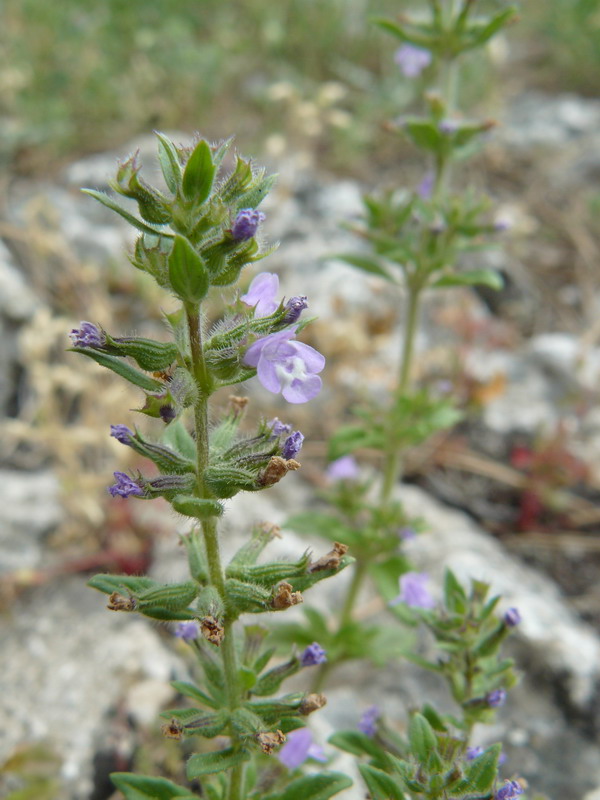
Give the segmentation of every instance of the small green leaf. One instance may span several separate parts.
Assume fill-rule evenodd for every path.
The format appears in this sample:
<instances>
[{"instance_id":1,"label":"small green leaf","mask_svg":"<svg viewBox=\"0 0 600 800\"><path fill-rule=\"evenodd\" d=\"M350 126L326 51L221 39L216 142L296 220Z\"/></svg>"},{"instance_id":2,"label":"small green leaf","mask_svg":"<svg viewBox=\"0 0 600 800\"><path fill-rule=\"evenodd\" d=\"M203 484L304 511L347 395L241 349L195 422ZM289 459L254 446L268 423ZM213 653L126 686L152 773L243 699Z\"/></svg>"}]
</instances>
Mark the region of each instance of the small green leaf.
<instances>
[{"instance_id":1,"label":"small green leaf","mask_svg":"<svg viewBox=\"0 0 600 800\"><path fill-rule=\"evenodd\" d=\"M104 205L118 214L130 224L134 227L143 232L155 236L161 236L169 238L173 238L172 234L167 233L163 230L153 227L138 219L123 208L105 193L90 189L81 189L82 192L96 199Z\"/></svg>"},{"instance_id":2,"label":"small green leaf","mask_svg":"<svg viewBox=\"0 0 600 800\"><path fill-rule=\"evenodd\" d=\"M343 731L334 733L328 740L329 743L338 748L357 756L367 755L373 758L381 759L385 757L385 752L374 740L365 734L359 731Z\"/></svg>"},{"instance_id":3,"label":"small green leaf","mask_svg":"<svg viewBox=\"0 0 600 800\"><path fill-rule=\"evenodd\" d=\"M181 514L199 519L207 519L214 516L221 516L224 510L222 505L217 500L197 498L196 496L177 494L171 501L174 510Z\"/></svg>"},{"instance_id":4,"label":"small green leaf","mask_svg":"<svg viewBox=\"0 0 600 800\"><path fill-rule=\"evenodd\" d=\"M407 559L400 555L388 557L384 562L372 562L368 568L370 574L380 594L385 602L388 603L399 595L399 579L401 575L411 570L411 566Z\"/></svg>"},{"instance_id":5,"label":"small green leaf","mask_svg":"<svg viewBox=\"0 0 600 800\"><path fill-rule=\"evenodd\" d=\"M497 271L481 269L465 272L449 274L438 278L431 284L432 287L439 288L462 286L486 286L495 290L501 290L505 284L502 277Z\"/></svg>"},{"instance_id":6,"label":"small green leaf","mask_svg":"<svg viewBox=\"0 0 600 800\"><path fill-rule=\"evenodd\" d=\"M159 140L158 149L158 157L162 173L169 190L176 195L181 182L181 167L176 148L170 140L163 134L155 132Z\"/></svg>"},{"instance_id":7,"label":"small green leaf","mask_svg":"<svg viewBox=\"0 0 600 800\"><path fill-rule=\"evenodd\" d=\"M130 773L112 773L110 777L113 783L124 795L127 800L172 800L172 798L185 798L185 800L197 800L190 790L175 784L167 779L138 775Z\"/></svg>"},{"instance_id":8,"label":"small green leaf","mask_svg":"<svg viewBox=\"0 0 600 800\"><path fill-rule=\"evenodd\" d=\"M467 596L465 591L451 570L447 569L445 573L444 582L444 600L446 607L451 613L464 614L467 609Z\"/></svg>"},{"instance_id":9,"label":"small green leaf","mask_svg":"<svg viewBox=\"0 0 600 800\"><path fill-rule=\"evenodd\" d=\"M336 259L344 262L356 268L368 273L376 275L390 282L396 282L393 276L376 260L367 256L352 254L336 254L338 255L328 256L326 260Z\"/></svg>"},{"instance_id":10,"label":"small green leaf","mask_svg":"<svg viewBox=\"0 0 600 800\"><path fill-rule=\"evenodd\" d=\"M409 731L409 741L411 750L417 761L427 765L432 755L436 752L437 744L437 740L433 729L425 717L419 713L415 713L410 720Z\"/></svg>"},{"instance_id":11,"label":"small green leaf","mask_svg":"<svg viewBox=\"0 0 600 800\"><path fill-rule=\"evenodd\" d=\"M123 588L133 594L153 587L157 585L155 581L149 578L126 575L97 574L88 581L87 585L100 591L106 594L111 594L114 592L123 592Z\"/></svg>"},{"instance_id":12,"label":"small green leaf","mask_svg":"<svg viewBox=\"0 0 600 800\"><path fill-rule=\"evenodd\" d=\"M182 681L172 681L171 686L182 695L194 700L199 703L206 705L211 708L216 708L218 707L215 701L193 684Z\"/></svg>"},{"instance_id":13,"label":"small green leaf","mask_svg":"<svg viewBox=\"0 0 600 800\"><path fill-rule=\"evenodd\" d=\"M210 194L216 170L212 160L211 148L205 140L201 140L195 148L188 160L184 170L182 186L184 195L198 205L203 204Z\"/></svg>"},{"instance_id":14,"label":"small green leaf","mask_svg":"<svg viewBox=\"0 0 600 800\"><path fill-rule=\"evenodd\" d=\"M243 750L237 751L229 748L224 750L215 752L192 755L187 763L186 770L187 779L192 780L201 776L227 770L249 759L249 753Z\"/></svg>"},{"instance_id":15,"label":"small green leaf","mask_svg":"<svg viewBox=\"0 0 600 800\"><path fill-rule=\"evenodd\" d=\"M162 391L163 385L158 381L154 380L126 362L119 357L109 355L100 351L89 348L74 347L69 349L70 351L80 353L92 359L102 366L109 369L145 391L153 392Z\"/></svg>"},{"instance_id":16,"label":"small green leaf","mask_svg":"<svg viewBox=\"0 0 600 800\"><path fill-rule=\"evenodd\" d=\"M198 303L205 297L210 287L209 275L204 261L192 246L186 238L176 234L173 248L168 258L169 281L176 295L185 302Z\"/></svg>"},{"instance_id":17,"label":"small green leaf","mask_svg":"<svg viewBox=\"0 0 600 800\"><path fill-rule=\"evenodd\" d=\"M491 39L500 29L513 20L517 14L517 6L510 6L491 19L486 24L474 26L467 30L468 40L468 45L462 49L472 49L481 46Z\"/></svg>"},{"instance_id":18,"label":"small green leaf","mask_svg":"<svg viewBox=\"0 0 600 800\"><path fill-rule=\"evenodd\" d=\"M341 791L348 788L352 785L352 780L347 776L341 773L332 772L304 776L296 780L291 782L281 794L277 796L279 800L326 800Z\"/></svg>"},{"instance_id":19,"label":"small green leaf","mask_svg":"<svg viewBox=\"0 0 600 800\"><path fill-rule=\"evenodd\" d=\"M465 793L486 794L491 790L498 773L498 760L502 749L502 745L498 743L490 747L483 753L469 764L464 777L450 788L452 796L461 796Z\"/></svg>"},{"instance_id":20,"label":"small green leaf","mask_svg":"<svg viewBox=\"0 0 600 800\"><path fill-rule=\"evenodd\" d=\"M396 779L381 770L369 765L359 764L359 770L367 786L372 800L405 800L405 796Z\"/></svg>"},{"instance_id":21,"label":"small green leaf","mask_svg":"<svg viewBox=\"0 0 600 800\"><path fill-rule=\"evenodd\" d=\"M168 445L185 458L193 460L197 459L196 443L181 420L177 419L165 428L161 438L164 444Z\"/></svg>"},{"instance_id":22,"label":"small green leaf","mask_svg":"<svg viewBox=\"0 0 600 800\"><path fill-rule=\"evenodd\" d=\"M408 119L404 125L404 129L409 137L416 146L437 153L441 152L445 147L447 143L447 139L440 131L437 125L427 120L413 119Z\"/></svg>"}]
</instances>

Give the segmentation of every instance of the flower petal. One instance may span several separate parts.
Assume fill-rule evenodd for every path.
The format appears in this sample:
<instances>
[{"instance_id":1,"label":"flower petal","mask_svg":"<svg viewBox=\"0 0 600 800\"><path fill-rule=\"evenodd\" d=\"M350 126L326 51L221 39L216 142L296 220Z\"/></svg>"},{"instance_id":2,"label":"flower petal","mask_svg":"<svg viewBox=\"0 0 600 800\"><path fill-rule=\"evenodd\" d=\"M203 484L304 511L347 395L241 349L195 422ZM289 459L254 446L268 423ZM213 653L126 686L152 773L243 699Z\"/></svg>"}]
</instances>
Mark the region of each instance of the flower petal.
<instances>
[{"instance_id":1,"label":"flower petal","mask_svg":"<svg viewBox=\"0 0 600 800\"><path fill-rule=\"evenodd\" d=\"M309 375L303 380L295 379L290 385L283 387L282 394L285 400L293 404L299 404L307 402L316 396L320 391L322 387L322 381L320 377L316 375Z\"/></svg>"}]
</instances>

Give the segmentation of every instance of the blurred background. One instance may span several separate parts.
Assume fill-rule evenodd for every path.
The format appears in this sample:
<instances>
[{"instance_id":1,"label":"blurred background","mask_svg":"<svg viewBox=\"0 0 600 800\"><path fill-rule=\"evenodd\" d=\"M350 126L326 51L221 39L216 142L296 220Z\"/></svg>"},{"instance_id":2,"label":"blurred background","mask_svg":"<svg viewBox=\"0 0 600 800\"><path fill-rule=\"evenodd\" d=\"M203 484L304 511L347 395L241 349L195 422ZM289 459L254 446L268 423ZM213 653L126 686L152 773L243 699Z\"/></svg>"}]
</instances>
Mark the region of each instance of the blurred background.
<instances>
[{"instance_id":1,"label":"blurred background","mask_svg":"<svg viewBox=\"0 0 600 800\"><path fill-rule=\"evenodd\" d=\"M0 410L2 418L0 465L0 712L12 722L0 735L0 796L102 800L112 794L103 781L109 770L129 765L132 714L138 729L149 727L161 702L123 695L123 684L143 685L155 699L174 670L163 630L138 631L137 658L127 648L130 637L83 585L91 571L114 570L135 573L155 567L174 522L163 508L112 500L105 491L113 470L139 466L108 434L109 424L141 424L132 411L140 398L95 365L66 352L68 331L86 318L113 330L163 338L161 315L167 297L126 262L131 235L111 214L78 191L83 185L105 190L118 160L138 148L151 176L155 173L153 129L185 141L196 131L214 141L236 134L236 148L281 174L274 196L266 205L265 236L282 246L263 268L279 272L286 295L306 294L320 319L306 335L329 359L327 388L316 404L294 409L294 424L307 434L302 479L311 490L320 484L328 436L367 391L376 397L388 389L390 358L395 359L398 307L378 283L336 265L323 269L324 257L356 246L341 224L360 213L360 194L380 186L416 186L428 165L385 123L414 107L420 86L402 76L393 60L396 43L367 22L371 16L393 16L419 3L378 0L3 0L0 13ZM464 291L426 307L418 377L426 383L446 382L466 414L466 422L409 459L408 480L448 506L463 510L517 560L533 565L559 587L571 611L595 642L600 624L598 501L600 494L600 289L600 0L526 0L517 25L463 65L460 108L499 121L484 148L456 178L488 193L508 230L500 246L477 258L505 274L506 288L496 295ZM594 752L600 720L570 698L563 716L575 725L571 751ZM248 388L258 414L289 414L290 410L257 387ZM116 658L124 672L103 702L93 702L98 675L113 675ZM581 786L570 795L554 775L563 797L578 798L595 787L593 771L582 768ZM156 746L150 733L147 739L139 757L147 770ZM497 7L501 0L481 0L481 7ZM116 720L107 742L107 714Z\"/></svg>"}]
</instances>

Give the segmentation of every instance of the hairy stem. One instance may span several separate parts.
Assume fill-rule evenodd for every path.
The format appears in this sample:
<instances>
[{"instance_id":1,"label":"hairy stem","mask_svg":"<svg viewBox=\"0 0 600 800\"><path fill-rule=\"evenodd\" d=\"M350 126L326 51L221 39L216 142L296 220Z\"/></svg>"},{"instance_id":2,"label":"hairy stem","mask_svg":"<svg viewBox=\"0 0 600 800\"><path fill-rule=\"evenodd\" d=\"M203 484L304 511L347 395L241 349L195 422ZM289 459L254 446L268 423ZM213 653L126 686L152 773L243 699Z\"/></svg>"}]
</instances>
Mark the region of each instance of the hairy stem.
<instances>
[{"instance_id":1,"label":"hairy stem","mask_svg":"<svg viewBox=\"0 0 600 800\"><path fill-rule=\"evenodd\" d=\"M209 493L205 485L203 476L208 463L209 454L208 433L208 403L211 391L211 382L205 361L202 340L202 328L199 306L187 303L185 307L188 325L192 368L198 394L194 407L195 431L196 435L198 492L200 497L208 497ZM228 707L232 711L239 707L242 699L232 622L224 619L224 635L221 651ZM216 518L212 517L202 521L202 527L210 581L225 602L225 579L221 559ZM229 778L229 787L228 800L240 800L243 777L243 764L232 768ZM233 746L239 745L239 739L232 728L230 732Z\"/></svg>"}]
</instances>

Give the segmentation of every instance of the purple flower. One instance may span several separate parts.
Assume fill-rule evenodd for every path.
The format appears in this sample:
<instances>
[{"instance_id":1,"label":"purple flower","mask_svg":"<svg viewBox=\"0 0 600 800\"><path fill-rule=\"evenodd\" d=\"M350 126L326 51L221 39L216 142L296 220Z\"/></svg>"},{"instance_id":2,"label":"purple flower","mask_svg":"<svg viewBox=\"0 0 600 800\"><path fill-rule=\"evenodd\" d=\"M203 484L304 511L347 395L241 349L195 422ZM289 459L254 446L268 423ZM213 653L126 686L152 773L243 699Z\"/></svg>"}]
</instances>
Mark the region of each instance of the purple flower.
<instances>
[{"instance_id":1,"label":"purple flower","mask_svg":"<svg viewBox=\"0 0 600 800\"><path fill-rule=\"evenodd\" d=\"M357 463L353 456L347 455L339 458L329 464L326 470L326 474L329 479L333 481L350 480L357 480L360 476L360 471Z\"/></svg>"},{"instance_id":2,"label":"purple flower","mask_svg":"<svg viewBox=\"0 0 600 800\"><path fill-rule=\"evenodd\" d=\"M283 423L276 417L271 420L267 422L267 426L270 427L273 433L273 436L279 436L285 434L289 434L292 429L292 425Z\"/></svg>"},{"instance_id":3,"label":"purple flower","mask_svg":"<svg viewBox=\"0 0 600 800\"><path fill-rule=\"evenodd\" d=\"M495 800L514 800L523 793L523 789L517 781L505 781L504 785L495 793Z\"/></svg>"},{"instance_id":4,"label":"purple flower","mask_svg":"<svg viewBox=\"0 0 600 800\"><path fill-rule=\"evenodd\" d=\"M276 299L279 293L279 279L277 275L273 273L264 272L257 275L253 280L250 285L247 293L239 298L247 305L255 307L254 318L261 318L271 314L279 307L279 301Z\"/></svg>"},{"instance_id":5,"label":"purple flower","mask_svg":"<svg viewBox=\"0 0 600 800\"><path fill-rule=\"evenodd\" d=\"M245 241L250 239L255 236L260 223L264 221L265 217L263 213L251 208L239 210L231 229L231 234L234 240L239 241Z\"/></svg>"},{"instance_id":6,"label":"purple flower","mask_svg":"<svg viewBox=\"0 0 600 800\"><path fill-rule=\"evenodd\" d=\"M389 605L397 605L404 602L407 606L429 609L435 607L435 601L427 587L429 577L426 573L408 572L400 576L400 593L397 598L391 601Z\"/></svg>"},{"instance_id":7,"label":"purple flower","mask_svg":"<svg viewBox=\"0 0 600 800\"><path fill-rule=\"evenodd\" d=\"M103 332L97 326L90 322L81 320L79 329L72 329L69 335L75 347L91 347L98 348L103 347L106 343L106 338Z\"/></svg>"},{"instance_id":8,"label":"purple flower","mask_svg":"<svg viewBox=\"0 0 600 800\"><path fill-rule=\"evenodd\" d=\"M309 728L304 727L292 731L287 734L287 740L277 754L277 757L281 763L289 769L295 769L305 762L309 757L324 763L327 759L322 747L314 743L312 733Z\"/></svg>"},{"instance_id":9,"label":"purple flower","mask_svg":"<svg viewBox=\"0 0 600 800\"><path fill-rule=\"evenodd\" d=\"M366 710L362 715L357 726L360 731L371 738L374 737L377 731L376 722L381 714L380 710L375 704Z\"/></svg>"},{"instance_id":10,"label":"purple flower","mask_svg":"<svg viewBox=\"0 0 600 800\"><path fill-rule=\"evenodd\" d=\"M457 131L459 126L458 122L456 120L448 119L444 119L439 123L438 127L440 132L444 134L449 135Z\"/></svg>"},{"instance_id":11,"label":"purple flower","mask_svg":"<svg viewBox=\"0 0 600 800\"><path fill-rule=\"evenodd\" d=\"M111 431L110 436L115 438L121 443L125 445L131 445L131 440L134 436L134 433L127 426L122 424L116 425L111 425Z\"/></svg>"},{"instance_id":12,"label":"purple flower","mask_svg":"<svg viewBox=\"0 0 600 800\"><path fill-rule=\"evenodd\" d=\"M474 760L484 753L484 748L480 746L473 746L471 747L467 747L466 756L467 760Z\"/></svg>"},{"instance_id":13,"label":"purple flower","mask_svg":"<svg viewBox=\"0 0 600 800\"><path fill-rule=\"evenodd\" d=\"M398 535L402 540L407 541L412 540L416 538L416 533L414 528L408 526L402 528L398 530Z\"/></svg>"},{"instance_id":14,"label":"purple flower","mask_svg":"<svg viewBox=\"0 0 600 800\"><path fill-rule=\"evenodd\" d=\"M120 496L124 498L134 495L140 496L144 494L142 489L137 482L136 482L125 473L117 471L113 473L117 483L107 488L109 492L113 497Z\"/></svg>"},{"instance_id":15,"label":"purple flower","mask_svg":"<svg viewBox=\"0 0 600 800\"><path fill-rule=\"evenodd\" d=\"M430 51L420 47L407 43L405 43L396 50L394 57L394 61L400 68L405 77L410 78L418 77L424 69L430 65L432 58Z\"/></svg>"},{"instance_id":16,"label":"purple flower","mask_svg":"<svg viewBox=\"0 0 600 800\"><path fill-rule=\"evenodd\" d=\"M285 459L294 459L300 452L305 436L299 431L295 431L284 442L282 450L282 457Z\"/></svg>"},{"instance_id":17,"label":"purple flower","mask_svg":"<svg viewBox=\"0 0 600 800\"><path fill-rule=\"evenodd\" d=\"M177 623L174 633L175 636L182 639L186 642L189 642L195 639L199 636L199 627L196 621L182 621Z\"/></svg>"},{"instance_id":18,"label":"purple flower","mask_svg":"<svg viewBox=\"0 0 600 800\"><path fill-rule=\"evenodd\" d=\"M435 180L434 172L428 171L421 180L416 189L416 193L424 200L428 200L432 197Z\"/></svg>"},{"instance_id":19,"label":"purple flower","mask_svg":"<svg viewBox=\"0 0 600 800\"><path fill-rule=\"evenodd\" d=\"M322 381L316 373L321 372L325 364L325 358L318 351L306 344L292 340L296 334L296 326L285 330L267 335L253 343L246 352L243 361L247 366L256 367L259 380L265 389L274 393L281 391L284 398L291 403L304 403L316 396L322 387Z\"/></svg>"},{"instance_id":20,"label":"purple flower","mask_svg":"<svg viewBox=\"0 0 600 800\"><path fill-rule=\"evenodd\" d=\"M503 218L498 218L494 223L493 227L495 232L501 233L510 230L513 224L508 220Z\"/></svg>"},{"instance_id":21,"label":"purple flower","mask_svg":"<svg viewBox=\"0 0 600 800\"><path fill-rule=\"evenodd\" d=\"M306 647L300 657L300 662L303 667L313 666L322 664L327 661L326 652L317 642L313 642L312 644Z\"/></svg>"},{"instance_id":22,"label":"purple flower","mask_svg":"<svg viewBox=\"0 0 600 800\"><path fill-rule=\"evenodd\" d=\"M501 688L492 691L487 694L485 699L489 707L494 708L500 707L505 704L506 698L506 690Z\"/></svg>"},{"instance_id":23,"label":"purple flower","mask_svg":"<svg viewBox=\"0 0 600 800\"><path fill-rule=\"evenodd\" d=\"M503 616L503 620L506 626L511 628L519 625L522 619L520 613L517 608L511 607L505 612Z\"/></svg>"},{"instance_id":24,"label":"purple flower","mask_svg":"<svg viewBox=\"0 0 600 800\"><path fill-rule=\"evenodd\" d=\"M285 304L286 314L283 320L285 324L293 324L298 320L303 310L308 307L307 296L296 296L289 299Z\"/></svg>"}]
</instances>

